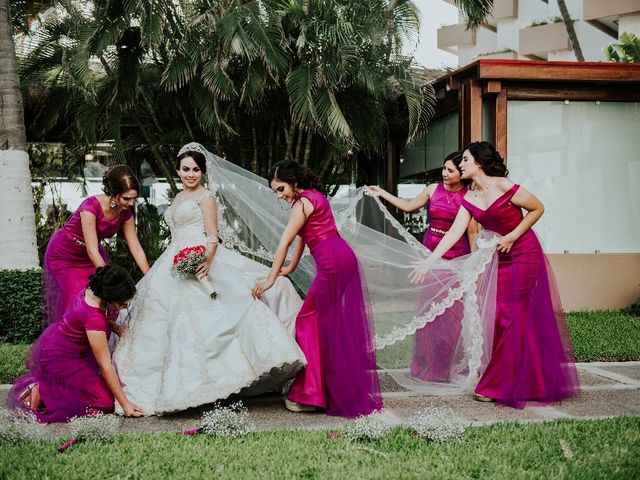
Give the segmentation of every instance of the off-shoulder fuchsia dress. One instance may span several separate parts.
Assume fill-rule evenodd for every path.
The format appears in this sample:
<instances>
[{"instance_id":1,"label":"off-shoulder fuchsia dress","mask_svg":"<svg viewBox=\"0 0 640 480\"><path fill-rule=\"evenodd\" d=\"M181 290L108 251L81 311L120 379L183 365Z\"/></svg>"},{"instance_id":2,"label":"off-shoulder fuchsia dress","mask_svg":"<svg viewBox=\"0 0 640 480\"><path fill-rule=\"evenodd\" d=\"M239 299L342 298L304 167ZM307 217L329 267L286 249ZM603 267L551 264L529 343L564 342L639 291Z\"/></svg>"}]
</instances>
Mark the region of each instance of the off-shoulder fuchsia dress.
<instances>
[{"instance_id":1,"label":"off-shoulder fuchsia dress","mask_svg":"<svg viewBox=\"0 0 640 480\"><path fill-rule=\"evenodd\" d=\"M30 372L16 380L8 396L8 403L10 407L18 409L26 408L19 398L30 384L36 383L43 401L43 408L35 413L40 422L67 422L71 417L104 412L112 412L114 407L114 397L100 373L87 336L87 331L105 332L108 338L110 331L107 319L103 310L86 304L84 290L76 295L60 321L50 325L32 346L24 362Z\"/></svg>"},{"instance_id":2,"label":"off-shoulder fuchsia dress","mask_svg":"<svg viewBox=\"0 0 640 480\"><path fill-rule=\"evenodd\" d=\"M339 236L327 197L317 190L304 190L300 195L308 199L314 208L299 234L310 250L316 264L316 275L296 321L296 339L307 359L308 365L296 378L288 394L288 398L299 403L325 408L328 415L352 418L381 409L383 405L376 367L372 320L367 292L360 266L355 254L346 241Z\"/></svg>"},{"instance_id":3,"label":"off-shoulder fuchsia dress","mask_svg":"<svg viewBox=\"0 0 640 480\"><path fill-rule=\"evenodd\" d=\"M86 288L89 276L95 273L96 269L88 254L84 240L80 214L87 211L96 217L96 227L98 240L109 238L116 234L124 222L130 219L133 215L130 209L123 210L118 217L111 220L106 218L98 197L93 196L86 199L82 202L64 227L59 230L50 238L44 258L43 275L43 294L45 306L44 313L48 324L54 323L60 320L70 302L78 293ZM102 257L108 264L109 258L104 247L100 244L99 250Z\"/></svg>"},{"instance_id":4,"label":"off-shoulder fuchsia dress","mask_svg":"<svg viewBox=\"0 0 640 480\"><path fill-rule=\"evenodd\" d=\"M461 330L461 323L463 315L463 305L461 301L456 301L452 307L416 332L414 353L410 371L412 376L422 381L447 381L452 380L452 371L455 361L454 356ZM453 223L466 193L466 188L453 192L446 190L443 184L439 183L429 201L428 208L428 214L429 226L424 236L423 243L426 248L433 252ZM452 259L471 253L468 238L465 233L459 240L442 258ZM422 305L427 305L423 300Z\"/></svg>"},{"instance_id":5,"label":"off-shoulder fuchsia dress","mask_svg":"<svg viewBox=\"0 0 640 480\"><path fill-rule=\"evenodd\" d=\"M520 408L524 407L527 400L542 403L556 402L579 394L579 383L565 320L552 271L538 239L532 230L528 230L513 245L509 253L498 253L499 259L496 301L496 312L491 359L475 390L477 394L496 399L499 404ZM509 202L520 187L515 184L484 211L463 199L462 206L486 229L504 236L512 231L523 219L522 209Z\"/></svg>"}]
</instances>

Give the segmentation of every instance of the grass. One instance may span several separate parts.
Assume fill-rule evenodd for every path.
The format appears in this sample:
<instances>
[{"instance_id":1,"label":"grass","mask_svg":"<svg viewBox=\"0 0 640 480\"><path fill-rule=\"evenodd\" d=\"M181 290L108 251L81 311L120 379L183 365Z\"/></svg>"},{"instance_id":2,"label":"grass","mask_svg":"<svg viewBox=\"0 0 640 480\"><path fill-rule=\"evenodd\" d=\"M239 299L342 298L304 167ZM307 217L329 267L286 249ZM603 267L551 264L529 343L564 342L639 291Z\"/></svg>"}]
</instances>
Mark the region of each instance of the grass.
<instances>
[{"instance_id":1,"label":"grass","mask_svg":"<svg viewBox=\"0 0 640 480\"><path fill-rule=\"evenodd\" d=\"M573 346L576 362L609 361L623 361L640 360L640 316L622 311L592 311L567 313L567 321ZM26 372L23 362L24 356L29 346L24 344L14 345L0 342L0 383L9 383L18 376ZM382 368L405 368L410 364L413 351L414 337L410 336L403 341L379 351L377 355L378 365Z\"/></svg>"},{"instance_id":2,"label":"grass","mask_svg":"<svg viewBox=\"0 0 640 480\"><path fill-rule=\"evenodd\" d=\"M567 314L567 321L576 360L580 362L605 361L623 361L640 360L640 316L618 311L594 311L592 312L575 312Z\"/></svg>"},{"instance_id":3,"label":"grass","mask_svg":"<svg viewBox=\"0 0 640 480\"><path fill-rule=\"evenodd\" d=\"M635 478L640 470L640 417L621 417L613 419L592 421L568 420L529 424L507 423L468 429L459 440L435 443L416 437L407 429L396 428L391 435L376 441L350 442L343 438L329 439L323 431L274 431L254 433L237 439L145 434L119 436L113 444L79 443L63 455L56 452L59 441L47 441L16 446L0 444L0 478L23 479L30 478L273 478L294 479L337 478L420 478L563 479L617 478L621 480Z\"/></svg>"},{"instance_id":4,"label":"grass","mask_svg":"<svg viewBox=\"0 0 640 480\"><path fill-rule=\"evenodd\" d=\"M15 378L27 371L24 365L24 358L29 346L25 344L17 344L17 345L0 342L0 383L10 383Z\"/></svg>"}]
</instances>

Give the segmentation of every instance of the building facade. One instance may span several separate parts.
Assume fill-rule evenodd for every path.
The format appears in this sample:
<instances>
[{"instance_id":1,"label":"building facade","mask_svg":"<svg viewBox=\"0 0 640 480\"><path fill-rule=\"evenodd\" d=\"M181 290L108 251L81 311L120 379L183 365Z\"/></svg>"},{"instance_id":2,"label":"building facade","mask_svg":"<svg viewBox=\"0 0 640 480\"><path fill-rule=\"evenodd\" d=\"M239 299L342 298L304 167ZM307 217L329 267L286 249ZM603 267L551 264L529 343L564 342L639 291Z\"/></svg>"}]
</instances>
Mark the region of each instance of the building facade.
<instances>
[{"instance_id":1,"label":"building facade","mask_svg":"<svg viewBox=\"0 0 640 480\"><path fill-rule=\"evenodd\" d=\"M576 61L556 0L494 0L493 14L484 25L475 30L468 30L461 14L457 25L444 26L438 30L438 48L457 55L459 67L480 59L500 58L505 59L525 59L559 61ZM605 61L604 49L612 43L616 43L622 33L629 32L640 36L640 0L565 0L586 61Z\"/></svg>"},{"instance_id":2,"label":"building facade","mask_svg":"<svg viewBox=\"0 0 640 480\"><path fill-rule=\"evenodd\" d=\"M558 62L519 60L481 59L442 77L433 83L438 99L436 116L425 135L402 152L398 172L398 183L426 183L437 179L445 156L472 141L485 140L492 142L505 157L511 178L538 196L545 205L545 213L534 228L545 247L555 271L564 307L568 310L613 309L625 307L640 297L640 126L640 64L600 62Z\"/></svg>"}]
</instances>

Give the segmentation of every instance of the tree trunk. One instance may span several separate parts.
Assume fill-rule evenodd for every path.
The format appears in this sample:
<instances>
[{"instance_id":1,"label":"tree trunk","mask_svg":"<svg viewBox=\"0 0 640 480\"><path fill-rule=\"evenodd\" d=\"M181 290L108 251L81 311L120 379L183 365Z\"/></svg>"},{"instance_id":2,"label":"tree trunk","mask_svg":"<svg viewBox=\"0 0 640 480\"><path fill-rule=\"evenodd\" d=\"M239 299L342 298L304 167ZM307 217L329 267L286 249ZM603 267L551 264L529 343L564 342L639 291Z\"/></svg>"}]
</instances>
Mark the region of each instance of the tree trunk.
<instances>
[{"instance_id":1,"label":"tree trunk","mask_svg":"<svg viewBox=\"0 0 640 480\"><path fill-rule=\"evenodd\" d=\"M168 166L162 155L158 150L156 145L148 131L139 120L136 120L137 125L148 146L151 150L157 165L165 176L171 190L174 195L179 192L173 176L172 168Z\"/></svg>"},{"instance_id":2,"label":"tree trunk","mask_svg":"<svg viewBox=\"0 0 640 480\"><path fill-rule=\"evenodd\" d=\"M308 167L311 151L311 149L313 137L313 133L309 130L306 140L305 150L304 155L303 164Z\"/></svg>"},{"instance_id":3,"label":"tree trunk","mask_svg":"<svg viewBox=\"0 0 640 480\"><path fill-rule=\"evenodd\" d=\"M304 135L304 130L301 129L300 128L295 151L295 162L300 163L301 159L302 151L302 146Z\"/></svg>"},{"instance_id":4,"label":"tree trunk","mask_svg":"<svg viewBox=\"0 0 640 480\"><path fill-rule=\"evenodd\" d=\"M24 121L24 113L17 64L10 12L9 0L0 0L0 81L0 173L0 203L3 207L0 211L0 243L2 247L0 254L0 269L18 269L37 268L39 264L36 241L35 217L28 155L26 151L26 137Z\"/></svg>"},{"instance_id":5,"label":"tree trunk","mask_svg":"<svg viewBox=\"0 0 640 480\"><path fill-rule=\"evenodd\" d=\"M566 5L565 0L558 0L558 6L568 35L570 40L573 51L577 60L581 62L585 61L578 38L576 32L574 28L574 23L570 16L568 9Z\"/></svg>"},{"instance_id":6,"label":"tree trunk","mask_svg":"<svg viewBox=\"0 0 640 480\"><path fill-rule=\"evenodd\" d=\"M253 153L252 160L251 171L257 175L259 175L258 150L257 132L254 124L252 127L252 141Z\"/></svg>"},{"instance_id":7,"label":"tree trunk","mask_svg":"<svg viewBox=\"0 0 640 480\"><path fill-rule=\"evenodd\" d=\"M295 130L296 126L294 121L292 119L288 130L285 130L286 140L287 145L284 160L291 160L292 158L293 145L295 134Z\"/></svg>"}]
</instances>

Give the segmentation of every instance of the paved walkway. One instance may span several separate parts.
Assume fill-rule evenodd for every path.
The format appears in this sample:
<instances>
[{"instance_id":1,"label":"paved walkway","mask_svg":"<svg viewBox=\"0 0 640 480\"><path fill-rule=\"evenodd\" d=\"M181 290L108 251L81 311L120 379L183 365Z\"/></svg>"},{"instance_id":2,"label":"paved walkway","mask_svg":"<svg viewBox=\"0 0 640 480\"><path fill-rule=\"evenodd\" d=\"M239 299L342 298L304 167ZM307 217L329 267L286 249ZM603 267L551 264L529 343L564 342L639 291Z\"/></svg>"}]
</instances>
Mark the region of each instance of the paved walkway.
<instances>
[{"instance_id":1,"label":"paved walkway","mask_svg":"<svg viewBox=\"0 0 640 480\"><path fill-rule=\"evenodd\" d=\"M458 415L466 419L473 425L483 425L503 421L539 421L564 418L592 419L628 415L640 415L640 362L631 362L598 362L577 364L582 387L582 395L557 405L540 407L531 406L521 410L497 407L493 404L474 401L471 395L451 388L424 384L410 379L407 369L395 370L380 370L380 376L385 404L386 417L390 423L401 424L422 408L430 406L448 406ZM282 397L275 394L243 399L244 404L248 407L251 420L259 430L274 429L304 429L335 428L341 425L344 420L315 413L291 413L284 409ZM202 412L211 409L210 405L170 415L134 419L122 418L121 423L121 433L144 432L178 432L198 425ZM62 425L47 425L47 435L53 438L69 436L68 426ZM1 385L0 390L0 401L4 404L10 385Z\"/></svg>"}]
</instances>

